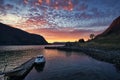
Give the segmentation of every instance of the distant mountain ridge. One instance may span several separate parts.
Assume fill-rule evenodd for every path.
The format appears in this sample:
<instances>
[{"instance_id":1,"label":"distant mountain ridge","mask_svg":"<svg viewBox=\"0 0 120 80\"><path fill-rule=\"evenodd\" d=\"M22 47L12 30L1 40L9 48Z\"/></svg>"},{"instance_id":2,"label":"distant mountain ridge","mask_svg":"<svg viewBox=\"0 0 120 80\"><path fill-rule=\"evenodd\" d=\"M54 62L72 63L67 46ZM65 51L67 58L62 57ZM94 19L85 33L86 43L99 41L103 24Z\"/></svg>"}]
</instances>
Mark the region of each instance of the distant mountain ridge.
<instances>
[{"instance_id":1,"label":"distant mountain ridge","mask_svg":"<svg viewBox=\"0 0 120 80\"><path fill-rule=\"evenodd\" d=\"M0 23L0 45L41 45L48 44L46 40L41 36L36 34L32 34L19 29L11 27L11 26L6 25L2 23Z\"/></svg>"}]
</instances>

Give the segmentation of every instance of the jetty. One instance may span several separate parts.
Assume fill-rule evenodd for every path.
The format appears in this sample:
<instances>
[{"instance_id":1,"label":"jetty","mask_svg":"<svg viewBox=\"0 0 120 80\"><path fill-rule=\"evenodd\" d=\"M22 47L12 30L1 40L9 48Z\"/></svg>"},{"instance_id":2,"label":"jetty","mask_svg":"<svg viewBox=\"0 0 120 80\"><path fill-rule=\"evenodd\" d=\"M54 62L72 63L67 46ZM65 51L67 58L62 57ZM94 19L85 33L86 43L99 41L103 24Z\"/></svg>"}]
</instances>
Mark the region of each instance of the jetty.
<instances>
[{"instance_id":1,"label":"jetty","mask_svg":"<svg viewBox=\"0 0 120 80\"><path fill-rule=\"evenodd\" d=\"M7 80L21 80L25 78L25 77L31 70L34 66L34 64L35 58L31 58L31 59L17 67L12 70L5 72L0 72L0 75L5 75L3 76L7 77Z\"/></svg>"}]
</instances>

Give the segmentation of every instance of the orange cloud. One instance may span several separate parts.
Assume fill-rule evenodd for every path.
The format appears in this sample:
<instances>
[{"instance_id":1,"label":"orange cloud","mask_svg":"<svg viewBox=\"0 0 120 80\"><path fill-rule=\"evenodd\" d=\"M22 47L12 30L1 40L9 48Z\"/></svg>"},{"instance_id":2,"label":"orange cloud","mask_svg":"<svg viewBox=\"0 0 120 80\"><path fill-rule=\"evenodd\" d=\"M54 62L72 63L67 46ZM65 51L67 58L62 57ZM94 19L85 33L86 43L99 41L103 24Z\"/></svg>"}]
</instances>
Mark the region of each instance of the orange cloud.
<instances>
[{"instance_id":1,"label":"orange cloud","mask_svg":"<svg viewBox=\"0 0 120 80\"><path fill-rule=\"evenodd\" d=\"M68 4L68 10L73 10L73 6L74 7L71 1L69 1Z\"/></svg>"},{"instance_id":2,"label":"orange cloud","mask_svg":"<svg viewBox=\"0 0 120 80\"><path fill-rule=\"evenodd\" d=\"M71 11L73 10L74 6L71 0L64 0L63 2L57 1L55 3L53 7L56 9L62 9L66 10Z\"/></svg>"},{"instance_id":3,"label":"orange cloud","mask_svg":"<svg viewBox=\"0 0 120 80\"><path fill-rule=\"evenodd\" d=\"M27 4L28 2L28 0L24 0L24 3Z\"/></svg>"},{"instance_id":4,"label":"orange cloud","mask_svg":"<svg viewBox=\"0 0 120 80\"><path fill-rule=\"evenodd\" d=\"M59 9L69 10L69 11L73 10L74 6L71 0L55 0L54 2L50 0L38 0L34 2L33 5L42 5L44 3L48 4L46 5L48 6L58 10ZM29 1L28 0L24 0L24 2L26 5Z\"/></svg>"},{"instance_id":5,"label":"orange cloud","mask_svg":"<svg viewBox=\"0 0 120 80\"><path fill-rule=\"evenodd\" d=\"M50 4L50 0L46 0L46 3L49 4Z\"/></svg>"},{"instance_id":6,"label":"orange cloud","mask_svg":"<svg viewBox=\"0 0 120 80\"><path fill-rule=\"evenodd\" d=\"M41 5L43 1L44 0L38 0L38 3Z\"/></svg>"},{"instance_id":7,"label":"orange cloud","mask_svg":"<svg viewBox=\"0 0 120 80\"><path fill-rule=\"evenodd\" d=\"M59 6L57 1L56 0L54 7L55 9L59 9Z\"/></svg>"}]
</instances>

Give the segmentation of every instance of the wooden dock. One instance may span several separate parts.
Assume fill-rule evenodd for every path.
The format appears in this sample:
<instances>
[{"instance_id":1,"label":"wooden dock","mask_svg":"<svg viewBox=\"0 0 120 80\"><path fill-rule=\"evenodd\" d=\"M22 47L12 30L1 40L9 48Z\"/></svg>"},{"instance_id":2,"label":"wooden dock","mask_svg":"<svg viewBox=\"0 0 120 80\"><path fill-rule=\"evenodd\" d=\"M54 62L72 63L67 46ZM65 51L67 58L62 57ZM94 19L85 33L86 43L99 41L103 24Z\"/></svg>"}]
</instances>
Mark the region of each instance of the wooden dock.
<instances>
[{"instance_id":1,"label":"wooden dock","mask_svg":"<svg viewBox=\"0 0 120 80\"><path fill-rule=\"evenodd\" d=\"M20 80L24 79L26 75L30 72L34 65L35 58L31 58L31 59L24 63L18 67L17 67L10 71L6 72L1 72L0 75L5 75L3 76L7 77L7 80Z\"/></svg>"}]
</instances>

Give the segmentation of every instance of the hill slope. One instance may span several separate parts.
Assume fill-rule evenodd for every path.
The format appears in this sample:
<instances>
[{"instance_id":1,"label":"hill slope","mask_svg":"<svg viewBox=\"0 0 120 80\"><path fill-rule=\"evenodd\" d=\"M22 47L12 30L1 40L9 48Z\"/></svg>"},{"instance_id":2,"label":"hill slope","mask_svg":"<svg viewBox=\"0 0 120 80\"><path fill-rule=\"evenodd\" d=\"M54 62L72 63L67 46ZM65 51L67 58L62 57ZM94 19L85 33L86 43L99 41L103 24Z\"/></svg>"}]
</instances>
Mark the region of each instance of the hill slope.
<instances>
[{"instance_id":1,"label":"hill slope","mask_svg":"<svg viewBox=\"0 0 120 80\"><path fill-rule=\"evenodd\" d=\"M47 44L47 42L42 36L35 34L31 34L16 28L11 27L7 25L0 23L0 45L40 45Z\"/></svg>"},{"instance_id":2,"label":"hill slope","mask_svg":"<svg viewBox=\"0 0 120 80\"><path fill-rule=\"evenodd\" d=\"M120 16L114 20L113 21L112 23L107 30L106 30L99 36L108 36L112 34L120 34Z\"/></svg>"},{"instance_id":3,"label":"hill slope","mask_svg":"<svg viewBox=\"0 0 120 80\"><path fill-rule=\"evenodd\" d=\"M111 25L110 25L108 29L107 29L101 34L97 36L96 37L94 40L91 40L99 43L120 43L119 39L120 41L120 16L114 20L113 21Z\"/></svg>"}]
</instances>

